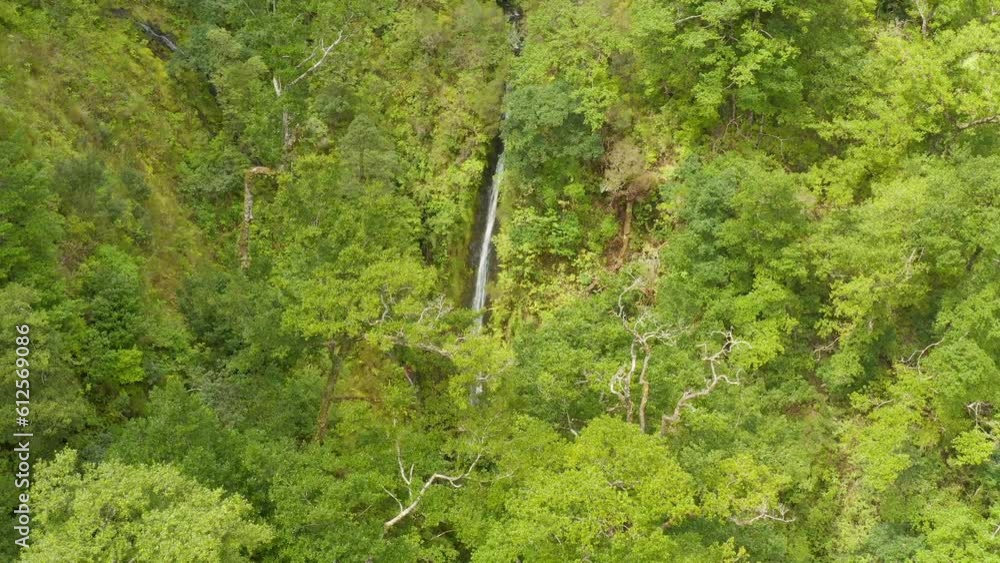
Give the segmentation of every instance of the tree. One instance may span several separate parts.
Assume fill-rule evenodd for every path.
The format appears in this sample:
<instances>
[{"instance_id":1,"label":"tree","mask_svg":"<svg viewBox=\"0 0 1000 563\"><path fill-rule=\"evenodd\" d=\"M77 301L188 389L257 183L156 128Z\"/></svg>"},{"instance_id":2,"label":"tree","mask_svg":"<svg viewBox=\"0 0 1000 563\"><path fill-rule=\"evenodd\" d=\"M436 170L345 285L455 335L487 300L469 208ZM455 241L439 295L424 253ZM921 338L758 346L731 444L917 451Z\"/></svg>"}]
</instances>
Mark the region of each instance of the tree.
<instances>
[{"instance_id":1,"label":"tree","mask_svg":"<svg viewBox=\"0 0 1000 563\"><path fill-rule=\"evenodd\" d=\"M0 282L7 283L17 281L39 283L47 277L43 268L51 268L55 255L55 246L60 237L62 219L55 213L53 195L50 191L43 163L32 155L31 138L16 122L8 110L0 114L0 127L8 132L0 142L0 183L4 188L5 196L0 204Z\"/></svg>"},{"instance_id":2,"label":"tree","mask_svg":"<svg viewBox=\"0 0 1000 563\"><path fill-rule=\"evenodd\" d=\"M226 496L221 489L208 489L167 465L125 465L114 461L78 468L78 456L74 450L64 450L50 463L39 469L33 493L40 530L33 546L22 553L22 561L81 560L95 561L110 557L118 560L147 559L182 561L250 561L250 555L271 541L273 533L269 526L251 521L251 506L239 496Z\"/></svg>"},{"instance_id":3,"label":"tree","mask_svg":"<svg viewBox=\"0 0 1000 563\"><path fill-rule=\"evenodd\" d=\"M679 525L697 512L691 477L680 468L655 438L641 433L637 426L608 418L598 418L591 422L571 447L548 468L539 468L523 477L520 487L510 498L506 506L507 515L494 525L483 546L475 552L473 560L491 561L527 558L531 560L597 558L632 552L643 554L642 560L671 558L679 546L664 535L663 529Z\"/></svg>"}]
</instances>

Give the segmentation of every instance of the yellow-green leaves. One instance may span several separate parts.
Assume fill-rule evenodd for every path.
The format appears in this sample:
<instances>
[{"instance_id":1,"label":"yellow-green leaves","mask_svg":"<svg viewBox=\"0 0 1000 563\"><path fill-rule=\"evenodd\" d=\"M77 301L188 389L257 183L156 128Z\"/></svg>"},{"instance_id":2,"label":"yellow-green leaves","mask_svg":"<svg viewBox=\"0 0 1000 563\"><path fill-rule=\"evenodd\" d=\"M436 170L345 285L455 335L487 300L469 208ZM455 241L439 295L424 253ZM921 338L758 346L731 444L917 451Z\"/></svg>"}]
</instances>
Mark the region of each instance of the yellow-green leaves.
<instances>
[{"instance_id":1,"label":"yellow-green leaves","mask_svg":"<svg viewBox=\"0 0 1000 563\"><path fill-rule=\"evenodd\" d=\"M635 425L602 416L591 422L571 445L563 450L566 457L553 466L519 475L519 486L506 507L507 517L494 528L482 549L476 552L476 560L489 561L528 557L533 560L596 558L610 557L612 553L628 553L633 549L654 554L661 560L673 551L673 543L662 536L661 528L681 525L699 511L695 504L693 480L676 462L670 452L659 439L640 433Z\"/></svg>"},{"instance_id":2,"label":"yellow-green leaves","mask_svg":"<svg viewBox=\"0 0 1000 563\"><path fill-rule=\"evenodd\" d=\"M82 473L77 470L78 459L75 450L64 450L54 460L39 470L37 486L32 489L41 530L32 547L23 553L23 562L35 561L119 559L187 561L248 561L247 556L269 543L274 535L269 525L252 522L250 505L240 496L228 496L220 489L209 489L167 465L126 465L116 462L85 466Z\"/></svg>"},{"instance_id":3,"label":"yellow-green leaves","mask_svg":"<svg viewBox=\"0 0 1000 563\"><path fill-rule=\"evenodd\" d=\"M997 442L993 437L977 428L960 434L953 439L952 446L955 451L954 464L959 466L966 465L980 465L989 460L997 450Z\"/></svg>"}]
</instances>

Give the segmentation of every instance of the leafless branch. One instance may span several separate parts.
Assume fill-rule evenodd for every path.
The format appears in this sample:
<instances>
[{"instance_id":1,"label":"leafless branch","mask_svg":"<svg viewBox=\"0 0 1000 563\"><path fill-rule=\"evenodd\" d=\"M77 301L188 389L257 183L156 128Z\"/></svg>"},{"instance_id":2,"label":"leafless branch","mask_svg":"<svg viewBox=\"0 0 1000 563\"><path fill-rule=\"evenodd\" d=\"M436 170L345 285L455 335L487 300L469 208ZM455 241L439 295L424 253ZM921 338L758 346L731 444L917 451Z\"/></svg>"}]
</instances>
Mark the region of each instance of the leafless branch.
<instances>
[{"instance_id":1,"label":"leafless branch","mask_svg":"<svg viewBox=\"0 0 1000 563\"><path fill-rule=\"evenodd\" d=\"M404 482L409 487L412 483L412 476L414 468L414 464L411 464L408 475L406 472L402 458L401 448L399 443L397 441L396 446L397 460L400 472L401 477Z\"/></svg>"},{"instance_id":2,"label":"leafless branch","mask_svg":"<svg viewBox=\"0 0 1000 563\"><path fill-rule=\"evenodd\" d=\"M922 349L915 351L908 357L900 360L903 364L908 364L916 359L915 366L918 372L921 372L920 365L921 360L930 349L943 343L944 338L939 340L928 345Z\"/></svg>"},{"instance_id":3,"label":"leafless branch","mask_svg":"<svg viewBox=\"0 0 1000 563\"><path fill-rule=\"evenodd\" d=\"M288 87L294 86L297 83L319 68L324 62L327 57L334 48L341 43L344 38L344 30L342 29L338 34L337 39L324 48L321 40L320 45L321 55L317 61L305 71L289 83Z\"/></svg>"},{"instance_id":4,"label":"leafless branch","mask_svg":"<svg viewBox=\"0 0 1000 563\"><path fill-rule=\"evenodd\" d=\"M456 476L451 476L439 473L435 473L426 480L418 492L414 495L411 487L413 466L411 465L409 477L403 469L403 463L399 448L397 443L397 452L401 475L407 486L411 502L404 507L400 502L400 510L398 514L384 523L384 530L387 531L404 519L415 510L423 496L432 485L439 482L445 482L455 488L463 486L458 482L469 476L481 458L481 454L477 454L465 472Z\"/></svg>"},{"instance_id":5,"label":"leafless branch","mask_svg":"<svg viewBox=\"0 0 1000 563\"><path fill-rule=\"evenodd\" d=\"M573 424L572 418L570 416L568 412L566 413L567 423L567 427L571 434L572 433L574 437L579 437L579 433L578 431L574 429Z\"/></svg>"},{"instance_id":6,"label":"leafless branch","mask_svg":"<svg viewBox=\"0 0 1000 563\"><path fill-rule=\"evenodd\" d=\"M452 311L453 307L446 302L444 295L439 295L424 308L417 319L418 324L423 323L425 319L429 314L434 315L432 320L437 321L444 317L447 314Z\"/></svg>"},{"instance_id":7,"label":"leafless branch","mask_svg":"<svg viewBox=\"0 0 1000 563\"><path fill-rule=\"evenodd\" d=\"M444 348L428 342L422 342L414 345L414 347L420 350L431 352L450 359L454 357L454 354L450 351Z\"/></svg>"},{"instance_id":8,"label":"leafless branch","mask_svg":"<svg viewBox=\"0 0 1000 563\"><path fill-rule=\"evenodd\" d=\"M929 23L934 14L936 7L932 8L929 6L927 0L913 0L921 20L921 32L924 37L929 36Z\"/></svg>"},{"instance_id":9,"label":"leafless branch","mask_svg":"<svg viewBox=\"0 0 1000 563\"><path fill-rule=\"evenodd\" d=\"M735 349L741 346L751 347L750 343L735 338L731 329L720 333L724 338L724 342L721 348L713 354L707 354L707 344L702 345L706 352L702 359L709 364L710 372L710 377L703 388L685 390L676 404L672 414L664 413L661 420L661 434L666 434L670 426L679 422L684 408L693 408L691 402L710 393L721 383L736 385L740 384L738 377L732 379L727 375L719 372L719 367Z\"/></svg>"},{"instance_id":10,"label":"leafless branch","mask_svg":"<svg viewBox=\"0 0 1000 563\"><path fill-rule=\"evenodd\" d=\"M380 301L383 307L383 311L379 319L371 324L380 324L386 321L390 314L392 305L395 304L395 298L388 294L387 288L384 285L379 291L379 295Z\"/></svg>"},{"instance_id":11,"label":"leafless branch","mask_svg":"<svg viewBox=\"0 0 1000 563\"><path fill-rule=\"evenodd\" d=\"M396 501L399 506L400 510L404 510L404 506L399 498L388 489L386 487L382 486L381 488L392 498Z\"/></svg>"},{"instance_id":12,"label":"leafless branch","mask_svg":"<svg viewBox=\"0 0 1000 563\"><path fill-rule=\"evenodd\" d=\"M982 401L975 401L967 404L965 406L974 420L976 427L982 429L982 419L991 416L993 411L993 407L990 403ZM988 420L986 423L989 424Z\"/></svg>"},{"instance_id":13,"label":"leafless branch","mask_svg":"<svg viewBox=\"0 0 1000 563\"><path fill-rule=\"evenodd\" d=\"M827 343L821 344L815 347L813 351L813 355L817 360L821 358L824 354L832 352L836 347L842 335L838 334L833 340Z\"/></svg>"},{"instance_id":14,"label":"leafless branch","mask_svg":"<svg viewBox=\"0 0 1000 563\"><path fill-rule=\"evenodd\" d=\"M671 327L657 321L650 308L644 307L634 318L628 315L624 302L625 296L634 291L640 291L647 281L637 275L618 295L616 316L621 320L623 328L633 337L629 349L629 360L627 366L620 367L609 381L609 388L612 394L617 396L625 409L627 422L633 422L635 408L631 388L637 373L641 391L639 406L639 424L642 431L646 429L646 414L650 392L650 383L648 377L648 371L653 352L653 345L658 342L674 343L683 329ZM654 280L658 263L654 258L651 262Z\"/></svg>"},{"instance_id":15,"label":"leafless branch","mask_svg":"<svg viewBox=\"0 0 1000 563\"><path fill-rule=\"evenodd\" d=\"M784 505L779 503L776 510L771 510L766 502L762 506L758 508L756 513L752 517L744 518L732 517L730 520L740 526L747 526L761 520L768 520L787 523L796 521L794 517L787 517L788 510Z\"/></svg>"},{"instance_id":16,"label":"leafless branch","mask_svg":"<svg viewBox=\"0 0 1000 563\"><path fill-rule=\"evenodd\" d=\"M309 56L304 59L297 64L296 64L294 68L299 68L308 63L313 59L314 59L316 55L320 50L318 47L314 47Z\"/></svg>"},{"instance_id":17,"label":"leafless branch","mask_svg":"<svg viewBox=\"0 0 1000 563\"><path fill-rule=\"evenodd\" d=\"M687 21L695 19L703 18L704 16L700 14L695 14L697 15L693 15L682 18L679 19L674 22L674 25L678 25Z\"/></svg>"},{"instance_id":18,"label":"leafless branch","mask_svg":"<svg viewBox=\"0 0 1000 563\"><path fill-rule=\"evenodd\" d=\"M395 318L414 322L415 324L427 326L439 321L446 315L454 309L441 294L429 302L416 317L412 314L394 317L393 307L398 303L399 297L390 293L388 287L383 285L379 290L379 297L382 307L382 312L378 319L366 322L371 326L383 324ZM409 286L401 288L400 294L404 295L413 289ZM405 340L403 332L401 330L396 339L401 343Z\"/></svg>"},{"instance_id":19,"label":"leafless branch","mask_svg":"<svg viewBox=\"0 0 1000 563\"><path fill-rule=\"evenodd\" d=\"M924 248L914 248L911 252L909 256L905 261L902 272L901 271L899 282L904 282L909 280L913 276L914 264L921 259L924 252Z\"/></svg>"},{"instance_id":20,"label":"leafless branch","mask_svg":"<svg viewBox=\"0 0 1000 563\"><path fill-rule=\"evenodd\" d=\"M992 115L976 119L966 122L957 124L957 130L962 131L975 127L990 124L996 124L1000 123L1000 114L996 115Z\"/></svg>"}]
</instances>

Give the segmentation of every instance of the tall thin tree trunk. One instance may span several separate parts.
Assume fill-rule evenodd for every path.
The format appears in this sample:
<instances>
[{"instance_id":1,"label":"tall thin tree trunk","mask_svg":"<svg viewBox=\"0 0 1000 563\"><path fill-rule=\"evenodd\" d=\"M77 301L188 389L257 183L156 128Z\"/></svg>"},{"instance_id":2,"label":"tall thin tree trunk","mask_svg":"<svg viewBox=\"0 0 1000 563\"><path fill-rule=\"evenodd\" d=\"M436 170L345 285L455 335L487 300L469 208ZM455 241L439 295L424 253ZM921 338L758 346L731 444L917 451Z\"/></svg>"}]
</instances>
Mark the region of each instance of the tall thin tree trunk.
<instances>
[{"instance_id":1,"label":"tall thin tree trunk","mask_svg":"<svg viewBox=\"0 0 1000 563\"><path fill-rule=\"evenodd\" d=\"M245 176L244 189L244 194L243 217L239 241L240 266L242 270L246 271L249 267L250 263L249 240L250 232L250 224L253 219L253 194L251 184L251 175L248 171Z\"/></svg>"},{"instance_id":2,"label":"tall thin tree trunk","mask_svg":"<svg viewBox=\"0 0 1000 563\"><path fill-rule=\"evenodd\" d=\"M249 246L250 244L250 225L253 220L253 206L254 202L253 195L252 183L254 175L269 175L273 174L272 169L262 166L257 166L249 169L245 172L243 217L239 240L239 247L240 267L244 272L249 268L251 259Z\"/></svg>"},{"instance_id":3,"label":"tall thin tree trunk","mask_svg":"<svg viewBox=\"0 0 1000 563\"><path fill-rule=\"evenodd\" d=\"M290 115L287 109L284 109L282 115L283 141L283 148L286 154L290 151L294 140L291 130Z\"/></svg>"},{"instance_id":4,"label":"tall thin tree trunk","mask_svg":"<svg viewBox=\"0 0 1000 563\"><path fill-rule=\"evenodd\" d=\"M630 241L632 216L634 203L632 199L627 199L626 202L624 222L622 233L622 243L619 255L619 264L623 264L627 254Z\"/></svg>"},{"instance_id":5,"label":"tall thin tree trunk","mask_svg":"<svg viewBox=\"0 0 1000 563\"><path fill-rule=\"evenodd\" d=\"M334 403L336 386L338 382L343 362L341 356L335 343L331 342L328 346L329 356L330 354L331 365L322 397L314 438L315 442L322 443L328 430L331 405Z\"/></svg>"},{"instance_id":6,"label":"tall thin tree trunk","mask_svg":"<svg viewBox=\"0 0 1000 563\"><path fill-rule=\"evenodd\" d=\"M626 416L626 423L632 424L634 416L634 403L632 399L631 388L631 383L635 373L637 365L637 359L636 344L634 340L630 347L631 363L630 367L623 385L623 393L625 398Z\"/></svg>"},{"instance_id":7,"label":"tall thin tree trunk","mask_svg":"<svg viewBox=\"0 0 1000 563\"><path fill-rule=\"evenodd\" d=\"M641 395L639 411L639 423L641 431L645 434L647 423L646 412L649 399L650 387L648 376L648 368L651 357L651 349L649 345L644 344L644 356L640 373Z\"/></svg>"}]
</instances>

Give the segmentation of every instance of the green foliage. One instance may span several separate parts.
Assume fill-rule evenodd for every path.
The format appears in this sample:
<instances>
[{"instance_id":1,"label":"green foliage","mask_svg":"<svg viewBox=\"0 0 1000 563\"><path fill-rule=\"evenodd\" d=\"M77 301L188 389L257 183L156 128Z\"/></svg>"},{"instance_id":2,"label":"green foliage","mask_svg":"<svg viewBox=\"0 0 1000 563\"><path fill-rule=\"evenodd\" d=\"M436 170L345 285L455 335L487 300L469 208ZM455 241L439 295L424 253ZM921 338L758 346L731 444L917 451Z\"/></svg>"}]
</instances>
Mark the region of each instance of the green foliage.
<instances>
[{"instance_id":1,"label":"green foliage","mask_svg":"<svg viewBox=\"0 0 1000 563\"><path fill-rule=\"evenodd\" d=\"M40 161L32 158L31 140L26 131L17 125L14 116L7 110L0 115L0 127L6 132L0 140L0 185L3 189L4 195L0 204L0 238L3 242L0 252L0 282L6 283L19 281L36 283L43 282L46 270L50 268L55 257L55 247L60 237L61 219L54 211L54 199L50 190L48 177Z\"/></svg>"},{"instance_id":2,"label":"green foliage","mask_svg":"<svg viewBox=\"0 0 1000 563\"><path fill-rule=\"evenodd\" d=\"M505 102L509 116L505 124L505 137L509 139L507 149L510 153L511 169L530 176L551 177L555 182L572 180L581 173L584 167L601 155L600 138L595 134L578 108L566 84L558 82L541 85L527 85L514 88Z\"/></svg>"},{"instance_id":3,"label":"green foliage","mask_svg":"<svg viewBox=\"0 0 1000 563\"><path fill-rule=\"evenodd\" d=\"M996 450L996 444L989 435L980 430L973 430L964 432L956 437L952 443L956 453L956 458L954 462L957 465L978 465L983 463L990 459Z\"/></svg>"},{"instance_id":4,"label":"green foliage","mask_svg":"<svg viewBox=\"0 0 1000 563\"><path fill-rule=\"evenodd\" d=\"M22 561L78 560L95 561L109 556L116 559L166 559L176 561L249 561L248 556L271 540L273 533L269 526L250 521L251 507L242 498L224 495L221 489L208 489L169 466L159 465L131 466L112 461L77 470L77 453L67 449L39 471L37 485L33 489L36 496L37 520L44 528L33 546L22 555Z\"/></svg>"},{"instance_id":5,"label":"green foliage","mask_svg":"<svg viewBox=\"0 0 1000 563\"><path fill-rule=\"evenodd\" d=\"M696 512L692 480L653 438L639 433L637 427L607 418L596 418L580 435L562 459L556 458L550 467L538 469L522 478L525 484L509 498L506 508L509 516L497 523L482 549L477 551L473 559L487 561L524 559L541 560L605 557L631 552L640 553L643 561L669 558L675 548L675 543L654 531L660 527L677 525Z\"/></svg>"},{"instance_id":6,"label":"green foliage","mask_svg":"<svg viewBox=\"0 0 1000 563\"><path fill-rule=\"evenodd\" d=\"M255 500L264 493L254 484L254 478L247 474L242 466L242 438L221 425L213 411L204 404L197 395L190 394L177 380L171 380L162 388L152 392L145 417L129 421L116 436L107 454L108 459L116 459L128 464L153 463L171 464L189 476L209 486L238 491L245 497Z\"/></svg>"}]
</instances>

